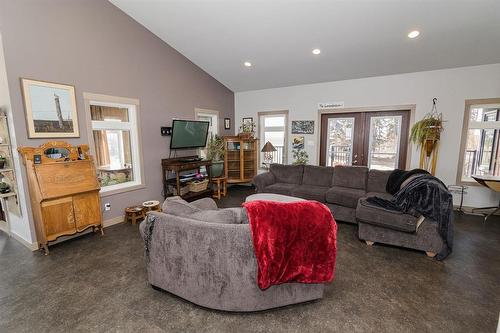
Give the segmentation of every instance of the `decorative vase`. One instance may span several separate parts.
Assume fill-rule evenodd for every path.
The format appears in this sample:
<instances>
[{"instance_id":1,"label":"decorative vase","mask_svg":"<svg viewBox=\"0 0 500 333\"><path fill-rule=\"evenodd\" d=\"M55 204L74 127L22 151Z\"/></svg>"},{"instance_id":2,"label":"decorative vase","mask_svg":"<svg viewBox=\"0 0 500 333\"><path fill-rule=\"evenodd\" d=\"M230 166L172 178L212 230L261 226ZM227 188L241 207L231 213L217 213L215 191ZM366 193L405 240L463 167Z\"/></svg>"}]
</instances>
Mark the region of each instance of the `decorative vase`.
<instances>
[{"instance_id":1,"label":"decorative vase","mask_svg":"<svg viewBox=\"0 0 500 333\"><path fill-rule=\"evenodd\" d=\"M5 168L5 164L6 160L4 159L0 159L0 169L4 169Z\"/></svg>"},{"instance_id":2,"label":"decorative vase","mask_svg":"<svg viewBox=\"0 0 500 333\"><path fill-rule=\"evenodd\" d=\"M224 167L224 162L222 161L214 161L216 162L212 162L212 164L210 167L210 176L215 178L217 177L221 177L223 173Z\"/></svg>"}]
</instances>

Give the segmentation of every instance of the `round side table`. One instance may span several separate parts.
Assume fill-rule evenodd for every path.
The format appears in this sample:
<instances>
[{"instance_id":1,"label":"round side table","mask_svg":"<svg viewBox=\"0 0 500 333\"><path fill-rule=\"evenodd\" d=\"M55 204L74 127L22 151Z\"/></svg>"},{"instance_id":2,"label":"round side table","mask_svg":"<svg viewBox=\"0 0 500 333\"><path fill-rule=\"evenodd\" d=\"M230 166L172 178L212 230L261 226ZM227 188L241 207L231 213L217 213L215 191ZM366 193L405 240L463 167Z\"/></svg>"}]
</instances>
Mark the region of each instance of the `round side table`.
<instances>
[{"instance_id":1,"label":"round side table","mask_svg":"<svg viewBox=\"0 0 500 333\"><path fill-rule=\"evenodd\" d=\"M151 211L161 212L160 202L156 200L149 200L151 201L146 201L142 203L145 213L147 213Z\"/></svg>"},{"instance_id":2,"label":"round side table","mask_svg":"<svg viewBox=\"0 0 500 333\"><path fill-rule=\"evenodd\" d=\"M130 207L125 208L125 222L127 222L130 220L133 225L137 224L137 220L143 219L145 218L145 214L144 209L142 206L134 206Z\"/></svg>"}]
</instances>

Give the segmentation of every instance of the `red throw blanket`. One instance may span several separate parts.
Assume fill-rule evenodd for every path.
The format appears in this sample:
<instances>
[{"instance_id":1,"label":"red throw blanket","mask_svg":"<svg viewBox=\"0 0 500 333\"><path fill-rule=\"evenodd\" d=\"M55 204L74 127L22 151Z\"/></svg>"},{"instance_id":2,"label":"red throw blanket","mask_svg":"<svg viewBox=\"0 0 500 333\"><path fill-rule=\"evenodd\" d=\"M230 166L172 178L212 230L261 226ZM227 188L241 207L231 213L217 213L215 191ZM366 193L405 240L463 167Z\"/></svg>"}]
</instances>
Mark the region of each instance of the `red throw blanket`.
<instances>
[{"instance_id":1,"label":"red throw blanket","mask_svg":"<svg viewBox=\"0 0 500 333\"><path fill-rule=\"evenodd\" d=\"M271 286L287 282L318 283L331 282L334 277L336 254L336 236L337 226L329 209L324 205L315 201L302 201L287 203L268 201L253 201L242 204L247 210L254 248L258 264L258 285L260 289L264 290Z\"/></svg>"}]
</instances>

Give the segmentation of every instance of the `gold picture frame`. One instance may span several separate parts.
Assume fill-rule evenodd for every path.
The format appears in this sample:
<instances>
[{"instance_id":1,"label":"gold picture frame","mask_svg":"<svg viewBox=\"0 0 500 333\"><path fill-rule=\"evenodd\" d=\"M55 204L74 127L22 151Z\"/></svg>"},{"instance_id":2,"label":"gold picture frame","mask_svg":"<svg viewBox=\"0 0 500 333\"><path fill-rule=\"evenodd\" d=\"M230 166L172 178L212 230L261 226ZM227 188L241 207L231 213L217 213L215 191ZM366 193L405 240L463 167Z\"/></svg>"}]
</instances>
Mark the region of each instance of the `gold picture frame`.
<instances>
[{"instance_id":1,"label":"gold picture frame","mask_svg":"<svg viewBox=\"0 0 500 333\"><path fill-rule=\"evenodd\" d=\"M75 138L79 137L78 117L76 103L75 87L71 85L56 83L52 82L21 78L21 87L26 117L28 136L30 138Z\"/></svg>"}]
</instances>

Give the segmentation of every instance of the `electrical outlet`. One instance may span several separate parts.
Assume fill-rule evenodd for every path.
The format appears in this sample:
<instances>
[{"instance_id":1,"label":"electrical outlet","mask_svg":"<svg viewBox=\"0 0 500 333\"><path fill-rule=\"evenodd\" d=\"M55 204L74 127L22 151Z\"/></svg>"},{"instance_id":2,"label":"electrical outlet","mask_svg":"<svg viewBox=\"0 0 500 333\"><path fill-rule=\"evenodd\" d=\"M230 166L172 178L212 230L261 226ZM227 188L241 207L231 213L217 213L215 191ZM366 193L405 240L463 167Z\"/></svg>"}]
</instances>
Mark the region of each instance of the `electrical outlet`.
<instances>
[{"instance_id":1,"label":"electrical outlet","mask_svg":"<svg viewBox=\"0 0 500 333\"><path fill-rule=\"evenodd\" d=\"M109 203L105 203L104 207L105 209L105 211L110 211L111 209L111 204Z\"/></svg>"}]
</instances>

